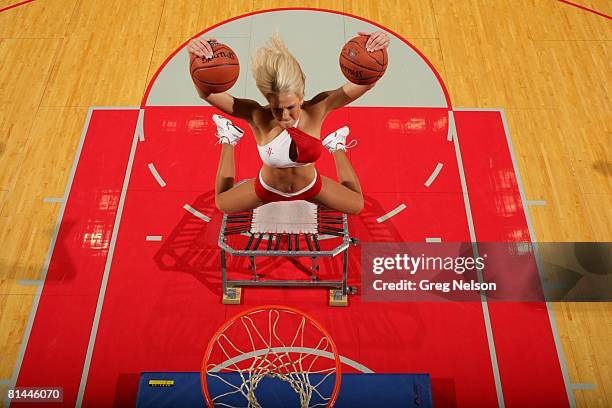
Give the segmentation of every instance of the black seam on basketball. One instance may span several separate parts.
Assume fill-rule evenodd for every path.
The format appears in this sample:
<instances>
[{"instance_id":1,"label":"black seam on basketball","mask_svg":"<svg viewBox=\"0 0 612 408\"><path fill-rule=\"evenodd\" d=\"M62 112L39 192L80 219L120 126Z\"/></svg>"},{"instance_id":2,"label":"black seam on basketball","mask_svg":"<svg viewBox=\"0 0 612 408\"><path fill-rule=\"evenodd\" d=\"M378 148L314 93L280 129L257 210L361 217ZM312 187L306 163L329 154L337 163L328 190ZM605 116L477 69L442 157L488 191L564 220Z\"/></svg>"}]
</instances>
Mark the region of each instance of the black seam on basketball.
<instances>
[{"instance_id":1,"label":"black seam on basketball","mask_svg":"<svg viewBox=\"0 0 612 408\"><path fill-rule=\"evenodd\" d=\"M239 63L233 64L229 64L225 63L227 64L222 64L211 66L201 66L193 69L191 72L195 72L199 70L205 69L209 69L214 68L228 66L239 66Z\"/></svg>"},{"instance_id":2,"label":"black seam on basketball","mask_svg":"<svg viewBox=\"0 0 612 408\"><path fill-rule=\"evenodd\" d=\"M348 44L352 43L356 44L359 48L365 48L365 44L366 43L362 44L357 41L353 39L349 40Z\"/></svg>"},{"instance_id":3,"label":"black seam on basketball","mask_svg":"<svg viewBox=\"0 0 612 408\"><path fill-rule=\"evenodd\" d=\"M379 50L372 52L371 53L366 51L366 55L373 60L378 64L382 66L386 65L385 64L383 60L383 63L379 62L378 59L375 58L374 55L376 52L381 51L382 56L384 61L386 53L384 50Z\"/></svg>"},{"instance_id":4,"label":"black seam on basketball","mask_svg":"<svg viewBox=\"0 0 612 408\"><path fill-rule=\"evenodd\" d=\"M378 64L378 65L383 66L386 64L382 63L376 58L371 54L373 53L368 53L368 57L370 58ZM383 54L383 60L384 58L384 52Z\"/></svg>"},{"instance_id":5,"label":"black seam on basketball","mask_svg":"<svg viewBox=\"0 0 612 408\"><path fill-rule=\"evenodd\" d=\"M345 59L355 65L361 68L366 69L373 72L384 72L386 69L386 67L379 70L373 69L369 67L366 67L357 63L352 60L345 57L343 55L340 56Z\"/></svg>"},{"instance_id":6,"label":"black seam on basketball","mask_svg":"<svg viewBox=\"0 0 612 408\"><path fill-rule=\"evenodd\" d=\"M240 64L220 64L222 65L204 66L195 67L190 66L188 71L192 73L200 71L204 69L210 69L219 67L238 67L239 70L240 68Z\"/></svg>"},{"instance_id":7,"label":"black seam on basketball","mask_svg":"<svg viewBox=\"0 0 612 408\"><path fill-rule=\"evenodd\" d=\"M237 78L233 79L232 80L220 83L215 83L207 82L197 78L191 78L195 81L197 81L201 83L202 84L214 86L224 85L230 83L237 81Z\"/></svg>"},{"instance_id":8,"label":"black seam on basketball","mask_svg":"<svg viewBox=\"0 0 612 408\"><path fill-rule=\"evenodd\" d=\"M376 64L380 66L381 67L383 67L386 65L381 63L369 53L366 50L366 56L372 60ZM353 61L349 59L350 58L344 57L346 59L350 61ZM382 68L384 69L386 68Z\"/></svg>"}]
</instances>

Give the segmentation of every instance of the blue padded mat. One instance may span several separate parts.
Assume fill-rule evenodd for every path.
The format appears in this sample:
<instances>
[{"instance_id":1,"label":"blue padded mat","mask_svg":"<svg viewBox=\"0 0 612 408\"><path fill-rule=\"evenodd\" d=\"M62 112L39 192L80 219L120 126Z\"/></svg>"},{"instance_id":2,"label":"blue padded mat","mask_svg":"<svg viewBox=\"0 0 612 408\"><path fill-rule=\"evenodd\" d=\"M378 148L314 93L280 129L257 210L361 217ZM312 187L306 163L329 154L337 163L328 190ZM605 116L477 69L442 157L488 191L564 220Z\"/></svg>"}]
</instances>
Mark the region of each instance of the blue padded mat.
<instances>
[{"instance_id":1,"label":"blue padded mat","mask_svg":"<svg viewBox=\"0 0 612 408\"><path fill-rule=\"evenodd\" d=\"M428 374L343 374L340 393L335 408L380 407L410 407L419 408L432 406L430 379ZM137 408L154 407L204 407L205 404L201 389L200 373L187 372L143 372L140 378L137 401ZM287 384L272 378L264 378L258 386L256 394L263 408L269 408L299 406L297 395ZM214 395L232 390L219 379L209 376L209 388ZM238 392L231 396L223 398L223 402L229 405L247 407L245 400ZM223 373L223 379L234 384L240 381L238 373ZM334 382L328 379L318 388L322 391L330 389ZM311 374L311 384L322 380L322 375ZM173 380L172 385L159 382Z\"/></svg>"}]
</instances>

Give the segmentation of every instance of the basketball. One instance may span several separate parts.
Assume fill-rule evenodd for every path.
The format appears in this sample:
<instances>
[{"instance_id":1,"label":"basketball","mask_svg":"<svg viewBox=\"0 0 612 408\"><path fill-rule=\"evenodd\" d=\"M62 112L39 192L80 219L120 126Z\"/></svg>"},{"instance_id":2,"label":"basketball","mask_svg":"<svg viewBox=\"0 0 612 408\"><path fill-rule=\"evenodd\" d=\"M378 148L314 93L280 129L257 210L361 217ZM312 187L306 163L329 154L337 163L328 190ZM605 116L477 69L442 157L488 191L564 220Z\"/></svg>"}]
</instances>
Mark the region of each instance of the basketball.
<instances>
[{"instance_id":1,"label":"basketball","mask_svg":"<svg viewBox=\"0 0 612 408\"><path fill-rule=\"evenodd\" d=\"M365 46L369 37L364 35L360 35L349 40L344 46L340 54L339 61L342 73L352 83L363 85L372 84L382 77L386 69L388 61L387 50L383 49L372 52L368 52Z\"/></svg>"},{"instance_id":2,"label":"basketball","mask_svg":"<svg viewBox=\"0 0 612 408\"><path fill-rule=\"evenodd\" d=\"M226 45L212 42L211 44L213 51L213 57L209 59L192 54L190 60L190 71L192 79L196 86L205 93L219 93L227 91L234 85L238 78L240 69L238 58L231 48Z\"/></svg>"}]
</instances>

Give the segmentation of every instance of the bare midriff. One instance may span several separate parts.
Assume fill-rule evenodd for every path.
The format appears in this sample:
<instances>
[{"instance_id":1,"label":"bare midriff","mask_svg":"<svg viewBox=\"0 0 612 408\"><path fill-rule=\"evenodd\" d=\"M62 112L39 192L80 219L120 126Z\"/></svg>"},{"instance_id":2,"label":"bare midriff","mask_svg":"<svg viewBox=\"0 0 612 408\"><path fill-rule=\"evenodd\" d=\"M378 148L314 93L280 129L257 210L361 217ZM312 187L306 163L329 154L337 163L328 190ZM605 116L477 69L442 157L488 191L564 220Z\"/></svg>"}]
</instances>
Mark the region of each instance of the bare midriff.
<instances>
[{"instance_id":1,"label":"bare midriff","mask_svg":"<svg viewBox=\"0 0 612 408\"><path fill-rule=\"evenodd\" d=\"M301 167L281 168L276 168L263 164L261 174L266 184L280 191L287 193L298 191L308 186L313 180L315 176L315 169L313 163Z\"/></svg>"}]
</instances>

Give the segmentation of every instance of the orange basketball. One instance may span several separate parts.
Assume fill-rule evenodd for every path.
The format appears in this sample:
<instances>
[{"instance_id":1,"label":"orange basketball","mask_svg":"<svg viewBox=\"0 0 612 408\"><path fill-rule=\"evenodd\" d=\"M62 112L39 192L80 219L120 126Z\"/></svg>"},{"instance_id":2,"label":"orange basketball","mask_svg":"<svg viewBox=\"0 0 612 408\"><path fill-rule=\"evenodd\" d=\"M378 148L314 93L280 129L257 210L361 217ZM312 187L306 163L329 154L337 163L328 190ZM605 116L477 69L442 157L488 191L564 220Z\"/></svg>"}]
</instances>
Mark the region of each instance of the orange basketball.
<instances>
[{"instance_id":1,"label":"orange basketball","mask_svg":"<svg viewBox=\"0 0 612 408\"><path fill-rule=\"evenodd\" d=\"M192 54L190 60L190 71L192 79L197 87L206 93L219 93L224 92L230 89L238 79L240 69L238 58L231 48L223 44L211 42L213 53L213 57L209 59Z\"/></svg>"},{"instance_id":2,"label":"orange basketball","mask_svg":"<svg viewBox=\"0 0 612 408\"><path fill-rule=\"evenodd\" d=\"M362 85L371 84L381 78L387 68L388 58L386 49L379 50L372 52L367 51L365 46L369 37L364 35L360 35L349 40L344 46L340 54L339 61L342 72L347 79L351 82Z\"/></svg>"}]
</instances>

